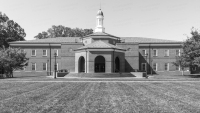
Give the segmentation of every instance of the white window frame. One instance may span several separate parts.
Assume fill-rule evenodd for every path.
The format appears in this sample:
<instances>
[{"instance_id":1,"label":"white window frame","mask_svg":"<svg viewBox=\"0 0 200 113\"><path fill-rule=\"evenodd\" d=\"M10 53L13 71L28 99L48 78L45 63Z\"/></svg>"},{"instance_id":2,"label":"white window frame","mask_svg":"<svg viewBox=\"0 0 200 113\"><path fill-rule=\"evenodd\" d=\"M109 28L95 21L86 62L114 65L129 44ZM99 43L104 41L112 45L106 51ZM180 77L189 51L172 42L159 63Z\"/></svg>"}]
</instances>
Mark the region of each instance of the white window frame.
<instances>
[{"instance_id":1,"label":"white window frame","mask_svg":"<svg viewBox=\"0 0 200 113\"><path fill-rule=\"evenodd\" d=\"M56 56L58 56L58 49L54 49L54 54L56 51Z\"/></svg>"},{"instance_id":2,"label":"white window frame","mask_svg":"<svg viewBox=\"0 0 200 113\"><path fill-rule=\"evenodd\" d=\"M142 51L142 55L145 56L147 56L146 49L143 49ZM143 55L143 51L145 51L144 53Z\"/></svg>"},{"instance_id":3,"label":"white window frame","mask_svg":"<svg viewBox=\"0 0 200 113\"><path fill-rule=\"evenodd\" d=\"M42 56L47 56L47 50L44 49L42 51ZM46 54L44 54L44 50L46 51Z\"/></svg>"},{"instance_id":4,"label":"white window frame","mask_svg":"<svg viewBox=\"0 0 200 113\"><path fill-rule=\"evenodd\" d=\"M43 69L41 70L46 71L47 71L47 63L45 63L43 63L42 66ZM44 69L43 65L44 67L44 64L45 64L45 70Z\"/></svg>"},{"instance_id":5,"label":"white window frame","mask_svg":"<svg viewBox=\"0 0 200 113\"><path fill-rule=\"evenodd\" d=\"M157 71L157 65L158 67L157 63L153 63L153 70L155 71ZM156 68L155 66L156 69L154 70L154 64L156 64Z\"/></svg>"},{"instance_id":6,"label":"white window frame","mask_svg":"<svg viewBox=\"0 0 200 113\"><path fill-rule=\"evenodd\" d=\"M176 56L178 56L180 56L180 49L177 49L176 50ZM177 54L177 50L178 50L178 55Z\"/></svg>"},{"instance_id":7,"label":"white window frame","mask_svg":"<svg viewBox=\"0 0 200 113\"><path fill-rule=\"evenodd\" d=\"M32 49L31 52L31 56L36 56L36 50L34 49ZM35 51L35 55L33 55L33 50Z\"/></svg>"},{"instance_id":8,"label":"white window frame","mask_svg":"<svg viewBox=\"0 0 200 113\"><path fill-rule=\"evenodd\" d=\"M146 72L147 71L147 67L146 63L142 63L141 64L141 70ZM143 64L145 65L145 70L143 70Z\"/></svg>"},{"instance_id":9,"label":"white window frame","mask_svg":"<svg viewBox=\"0 0 200 113\"><path fill-rule=\"evenodd\" d=\"M165 63L164 66L164 70L167 71L169 71L169 63ZM167 64L167 70L165 68L165 64Z\"/></svg>"},{"instance_id":10,"label":"white window frame","mask_svg":"<svg viewBox=\"0 0 200 113\"><path fill-rule=\"evenodd\" d=\"M31 70L34 71L36 71L36 65L36 63L33 63L32 64ZM35 64L34 66L35 66L34 69L35 67L35 70L33 70L33 64L34 64Z\"/></svg>"},{"instance_id":11,"label":"white window frame","mask_svg":"<svg viewBox=\"0 0 200 113\"><path fill-rule=\"evenodd\" d=\"M169 55L169 49L165 49L167 50L164 50L164 56L168 57ZM166 51L167 51L167 52L166 53Z\"/></svg>"},{"instance_id":12,"label":"white window frame","mask_svg":"<svg viewBox=\"0 0 200 113\"><path fill-rule=\"evenodd\" d=\"M158 56L158 51L159 50L155 49L153 51L153 56L157 56ZM154 51L156 51L156 55L154 53Z\"/></svg>"},{"instance_id":13,"label":"white window frame","mask_svg":"<svg viewBox=\"0 0 200 113\"><path fill-rule=\"evenodd\" d=\"M177 71L180 71L180 66L181 65L177 66L176 66L176 71ZM177 69L177 68L178 66L178 69L178 70Z\"/></svg>"}]
</instances>

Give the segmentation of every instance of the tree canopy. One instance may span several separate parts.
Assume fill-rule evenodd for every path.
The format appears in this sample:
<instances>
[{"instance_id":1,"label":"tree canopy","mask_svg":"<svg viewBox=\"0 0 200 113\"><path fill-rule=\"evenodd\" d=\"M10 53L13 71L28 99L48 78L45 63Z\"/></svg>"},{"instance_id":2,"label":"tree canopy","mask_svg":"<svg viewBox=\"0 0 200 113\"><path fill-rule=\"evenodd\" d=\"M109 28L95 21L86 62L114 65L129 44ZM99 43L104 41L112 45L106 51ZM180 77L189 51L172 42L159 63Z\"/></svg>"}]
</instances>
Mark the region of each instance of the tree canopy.
<instances>
[{"instance_id":1,"label":"tree canopy","mask_svg":"<svg viewBox=\"0 0 200 113\"><path fill-rule=\"evenodd\" d=\"M13 71L16 70L22 69L23 67L28 65L28 60L30 59L26 58L26 54L23 50L22 52L21 49L17 48L4 48L4 47L0 49L0 68L3 68L5 73L7 76L8 77L13 77Z\"/></svg>"},{"instance_id":2,"label":"tree canopy","mask_svg":"<svg viewBox=\"0 0 200 113\"><path fill-rule=\"evenodd\" d=\"M200 67L200 34L198 30L193 28L192 28L191 32L191 36L187 38L188 39L184 42L183 43L183 53L182 51L181 56L177 57L175 62L172 63L176 66L180 66L183 72L184 70L184 68L187 67L193 68L194 67Z\"/></svg>"},{"instance_id":3,"label":"tree canopy","mask_svg":"<svg viewBox=\"0 0 200 113\"><path fill-rule=\"evenodd\" d=\"M57 26L53 25L51 29L50 27L47 31L44 31L35 36L34 38L41 39L49 38L64 37L80 37L88 35L93 33L93 30L91 29L86 29L74 28L74 29L60 25Z\"/></svg>"},{"instance_id":4,"label":"tree canopy","mask_svg":"<svg viewBox=\"0 0 200 113\"><path fill-rule=\"evenodd\" d=\"M199 68L200 64L200 34L198 30L193 28L191 31L191 37L187 37L189 38L183 43L183 51L182 56L185 60L185 63L186 61L189 67L195 66L198 66Z\"/></svg>"},{"instance_id":5,"label":"tree canopy","mask_svg":"<svg viewBox=\"0 0 200 113\"><path fill-rule=\"evenodd\" d=\"M8 42L15 41L21 41L26 40L23 38L27 35L26 34L23 28L17 23L12 20L9 19L7 15L6 17L6 14L2 14L0 11L0 48L4 47L3 46L7 48L8 46L9 48L9 46Z\"/></svg>"}]
</instances>

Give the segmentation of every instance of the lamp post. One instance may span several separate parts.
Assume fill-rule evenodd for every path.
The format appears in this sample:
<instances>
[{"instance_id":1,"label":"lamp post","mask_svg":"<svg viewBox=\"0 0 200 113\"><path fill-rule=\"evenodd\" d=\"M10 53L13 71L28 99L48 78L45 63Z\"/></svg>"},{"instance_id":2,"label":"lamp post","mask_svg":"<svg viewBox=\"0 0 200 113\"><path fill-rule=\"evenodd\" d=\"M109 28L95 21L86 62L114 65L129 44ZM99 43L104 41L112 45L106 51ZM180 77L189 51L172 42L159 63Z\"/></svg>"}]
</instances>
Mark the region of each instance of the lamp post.
<instances>
[{"instance_id":1,"label":"lamp post","mask_svg":"<svg viewBox=\"0 0 200 113\"><path fill-rule=\"evenodd\" d=\"M49 76L48 64L49 60L47 58L47 76Z\"/></svg>"},{"instance_id":2,"label":"lamp post","mask_svg":"<svg viewBox=\"0 0 200 113\"><path fill-rule=\"evenodd\" d=\"M146 78L148 78L147 73L147 61L148 53L145 54L146 60L146 66L145 64L146 68L145 66L146 72Z\"/></svg>"},{"instance_id":3,"label":"lamp post","mask_svg":"<svg viewBox=\"0 0 200 113\"><path fill-rule=\"evenodd\" d=\"M54 71L55 69L54 79L56 79L56 72L57 68L56 65L57 67L56 62L56 58L57 54L55 53L54 53L55 60Z\"/></svg>"}]
</instances>

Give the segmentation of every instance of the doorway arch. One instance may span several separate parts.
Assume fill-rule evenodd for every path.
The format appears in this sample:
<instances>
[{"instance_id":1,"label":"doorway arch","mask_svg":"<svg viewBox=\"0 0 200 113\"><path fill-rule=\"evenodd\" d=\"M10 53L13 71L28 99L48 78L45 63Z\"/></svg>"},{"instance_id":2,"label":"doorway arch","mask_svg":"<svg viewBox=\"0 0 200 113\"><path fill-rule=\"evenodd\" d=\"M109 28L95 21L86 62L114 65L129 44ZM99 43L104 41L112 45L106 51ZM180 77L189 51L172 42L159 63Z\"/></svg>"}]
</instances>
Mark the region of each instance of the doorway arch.
<instances>
[{"instance_id":1,"label":"doorway arch","mask_svg":"<svg viewBox=\"0 0 200 113\"><path fill-rule=\"evenodd\" d=\"M79 59L79 74L81 72L85 72L85 59L82 55Z\"/></svg>"},{"instance_id":2,"label":"doorway arch","mask_svg":"<svg viewBox=\"0 0 200 113\"><path fill-rule=\"evenodd\" d=\"M96 73L101 72L105 72L105 58L102 56L97 56L95 59L95 71Z\"/></svg>"},{"instance_id":3,"label":"doorway arch","mask_svg":"<svg viewBox=\"0 0 200 113\"><path fill-rule=\"evenodd\" d=\"M115 72L120 72L120 61L119 57L116 57L115 60Z\"/></svg>"}]
</instances>

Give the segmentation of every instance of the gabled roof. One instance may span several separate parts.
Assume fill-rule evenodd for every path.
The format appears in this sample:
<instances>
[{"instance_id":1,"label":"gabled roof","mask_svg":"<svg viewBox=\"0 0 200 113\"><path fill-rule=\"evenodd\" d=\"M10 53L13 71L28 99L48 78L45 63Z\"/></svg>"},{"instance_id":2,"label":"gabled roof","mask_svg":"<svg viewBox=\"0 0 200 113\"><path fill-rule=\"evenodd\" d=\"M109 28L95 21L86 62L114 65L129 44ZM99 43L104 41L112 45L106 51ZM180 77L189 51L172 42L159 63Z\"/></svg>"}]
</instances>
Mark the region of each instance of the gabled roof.
<instances>
[{"instance_id":1,"label":"gabled roof","mask_svg":"<svg viewBox=\"0 0 200 113\"><path fill-rule=\"evenodd\" d=\"M11 44L14 43L70 43L81 42L80 37L55 37L57 38L52 38L40 39L30 40L24 41L20 41L10 42Z\"/></svg>"},{"instance_id":2,"label":"gabled roof","mask_svg":"<svg viewBox=\"0 0 200 113\"><path fill-rule=\"evenodd\" d=\"M183 43L181 41L169 40L161 39L151 38L137 37L120 37L122 42L126 43L129 42L144 43Z\"/></svg>"},{"instance_id":3,"label":"gabled roof","mask_svg":"<svg viewBox=\"0 0 200 113\"><path fill-rule=\"evenodd\" d=\"M104 42L100 40L98 41L96 41L92 43L85 46L83 46L77 49L77 50L86 49L113 49L126 50L124 49L119 47L108 43Z\"/></svg>"},{"instance_id":4,"label":"gabled roof","mask_svg":"<svg viewBox=\"0 0 200 113\"><path fill-rule=\"evenodd\" d=\"M83 38L95 36L107 36L117 38L121 38L116 36L103 32L95 32L92 34L81 37Z\"/></svg>"}]
</instances>

